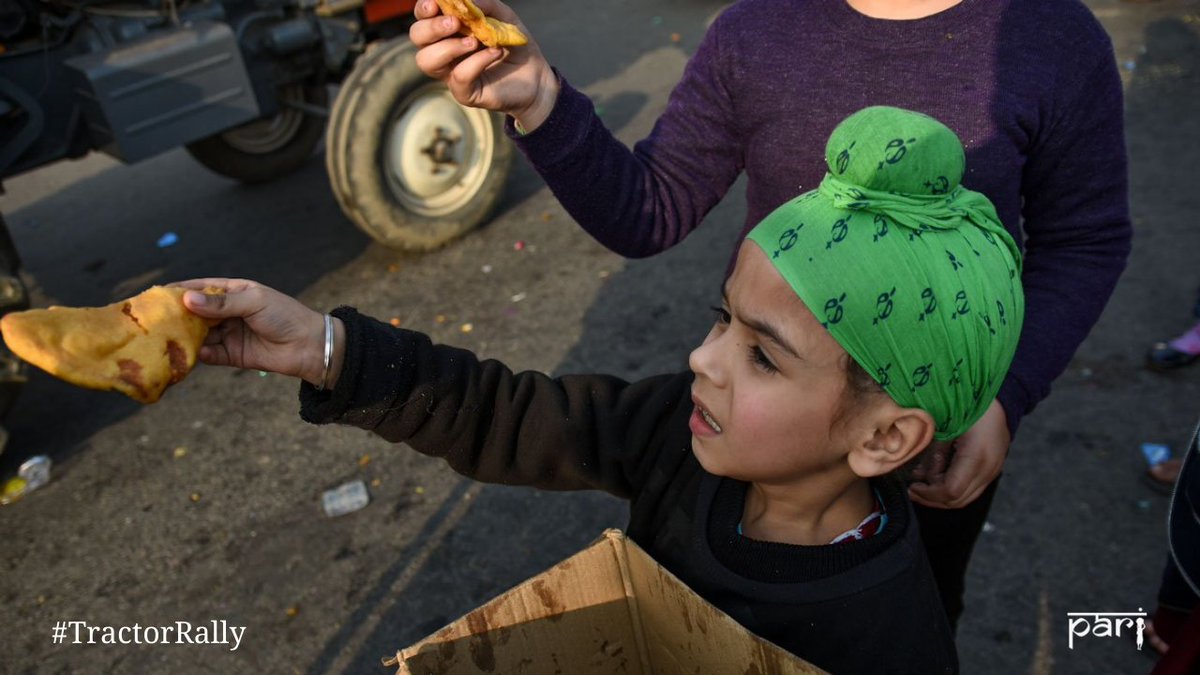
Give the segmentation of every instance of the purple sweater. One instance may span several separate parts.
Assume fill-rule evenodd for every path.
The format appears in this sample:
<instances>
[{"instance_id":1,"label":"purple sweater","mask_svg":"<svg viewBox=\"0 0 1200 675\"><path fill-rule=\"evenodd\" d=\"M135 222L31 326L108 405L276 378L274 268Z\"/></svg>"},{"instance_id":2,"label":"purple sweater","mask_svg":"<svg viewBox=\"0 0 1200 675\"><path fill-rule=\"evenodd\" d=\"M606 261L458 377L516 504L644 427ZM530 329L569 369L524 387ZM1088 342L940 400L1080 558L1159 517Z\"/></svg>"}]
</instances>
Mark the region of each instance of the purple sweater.
<instances>
[{"instance_id":1,"label":"purple sweater","mask_svg":"<svg viewBox=\"0 0 1200 675\"><path fill-rule=\"evenodd\" d=\"M787 199L817 187L825 172L824 146L836 124L853 112L870 105L891 105L924 112L944 122L959 135L967 151L966 187L985 193L994 203L1003 222L1024 249L1025 323L1017 354L999 396L1014 434L1022 416L1045 396L1099 316L1124 268L1130 245L1122 91L1109 37L1079 0L967 0L932 17L909 21L877 20L860 15L843 0L741 0L725 11L710 28L650 135L630 151L606 129L587 98L564 82L556 106L544 125L524 137L509 133L567 210L600 243L628 258L654 255L682 241L725 194L742 171L747 172L747 230Z\"/></svg>"}]
</instances>

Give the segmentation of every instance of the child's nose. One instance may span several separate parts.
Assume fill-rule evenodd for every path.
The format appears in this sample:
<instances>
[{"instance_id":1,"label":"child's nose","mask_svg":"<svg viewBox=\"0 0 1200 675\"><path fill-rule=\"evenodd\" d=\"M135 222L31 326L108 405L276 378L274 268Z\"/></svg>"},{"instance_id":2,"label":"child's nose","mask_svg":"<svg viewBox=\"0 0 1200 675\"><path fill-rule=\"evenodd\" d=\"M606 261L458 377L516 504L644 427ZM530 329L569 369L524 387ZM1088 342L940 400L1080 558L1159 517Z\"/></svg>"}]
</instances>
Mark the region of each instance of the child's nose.
<instances>
[{"instance_id":1,"label":"child's nose","mask_svg":"<svg viewBox=\"0 0 1200 675\"><path fill-rule=\"evenodd\" d=\"M721 374L723 370L720 366L718 357L720 336L711 333L702 344L692 351L689 357L689 367L698 378L702 377L719 385L722 380Z\"/></svg>"}]
</instances>

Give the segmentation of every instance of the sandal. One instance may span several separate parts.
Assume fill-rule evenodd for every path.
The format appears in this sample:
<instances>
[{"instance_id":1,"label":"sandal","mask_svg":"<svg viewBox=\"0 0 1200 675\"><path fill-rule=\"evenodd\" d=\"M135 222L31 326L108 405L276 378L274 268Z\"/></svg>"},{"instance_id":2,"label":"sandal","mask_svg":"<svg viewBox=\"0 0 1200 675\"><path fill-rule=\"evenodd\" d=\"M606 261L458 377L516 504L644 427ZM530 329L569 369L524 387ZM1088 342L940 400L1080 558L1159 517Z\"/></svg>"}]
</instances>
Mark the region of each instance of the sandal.
<instances>
[{"instance_id":1,"label":"sandal","mask_svg":"<svg viewBox=\"0 0 1200 675\"><path fill-rule=\"evenodd\" d=\"M1200 354L1193 354L1176 349L1167 342L1156 342L1146 354L1146 364L1149 369L1160 372L1164 372L1177 369L1190 364L1198 358Z\"/></svg>"}]
</instances>

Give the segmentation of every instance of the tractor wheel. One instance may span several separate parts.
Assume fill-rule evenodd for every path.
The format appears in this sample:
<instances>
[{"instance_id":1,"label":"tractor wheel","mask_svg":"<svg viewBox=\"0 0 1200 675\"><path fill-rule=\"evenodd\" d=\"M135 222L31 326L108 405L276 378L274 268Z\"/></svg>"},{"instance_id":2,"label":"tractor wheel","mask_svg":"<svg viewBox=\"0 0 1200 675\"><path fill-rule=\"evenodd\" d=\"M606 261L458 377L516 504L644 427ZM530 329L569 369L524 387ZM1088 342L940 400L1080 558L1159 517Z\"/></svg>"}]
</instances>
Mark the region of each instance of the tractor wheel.
<instances>
[{"instance_id":1,"label":"tractor wheel","mask_svg":"<svg viewBox=\"0 0 1200 675\"><path fill-rule=\"evenodd\" d=\"M29 308L29 299L27 291L19 276L20 261L15 247L2 216L0 216L0 317L12 311L23 310ZM26 363L15 356L0 341L0 417L5 416L14 404L27 379L28 367ZM0 444L0 452L4 448Z\"/></svg>"},{"instance_id":2,"label":"tractor wheel","mask_svg":"<svg viewBox=\"0 0 1200 675\"><path fill-rule=\"evenodd\" d=\"M503 194L512 163L512 145L503 133L503 117L496 113L457 105L444 85L425 76L414 63L415 47L405 38L376 45L361 58L341 88L333 104L326 140L326 161L333 192L346 216L374 239L389 247L418 251L432 250L482 224L492 213Z\"/></svg>"},{"instance_id":3,"label":"tractor wheel","mask_svg":"<svg viewBox=\"0 0 1200 675\"><path fill-rule=\"evenodd\" d=\"M321 139L325 129L325 119L288 105L288 101L323 108L328 104L328 93L323 83L294 83L279 89L281 111L272 117L259 119L186 145L187 151L204 166L218 174L246 183L264 182L293 171L306 162Z\"/></svg>"}]
</instances>

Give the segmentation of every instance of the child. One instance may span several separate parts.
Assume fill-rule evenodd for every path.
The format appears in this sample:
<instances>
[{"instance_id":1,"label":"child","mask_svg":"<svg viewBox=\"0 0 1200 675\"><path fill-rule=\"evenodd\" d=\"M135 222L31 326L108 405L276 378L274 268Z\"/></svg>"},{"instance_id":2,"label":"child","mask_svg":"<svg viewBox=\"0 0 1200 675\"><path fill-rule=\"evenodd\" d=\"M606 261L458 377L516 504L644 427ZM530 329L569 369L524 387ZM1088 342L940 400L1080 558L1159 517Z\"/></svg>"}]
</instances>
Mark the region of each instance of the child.
<instances>
[{"instance_id":1,"label":"child","mask_svg":"<svg viewBox=\"0 0 1200 675\"><path fill-rule=\"evenodd\" d=\"M937 481L926 473L911 487L924 540L947 611L955 621L963 610L964 577L973 546L983 528L1011 442L1024 416L1046 395L1100 315L1126 263L1131 241L1121 80L1110 39L1090 9L1080 0L737 0L710 24L649 136L628 148L610 133L592 101L545 59L532 30L501 0L477 0L483 13L521 26L531 43L511 50L483 49L477 40L461 37L457 21L440 15L434 1L419 0L410 34L419 68L445 83L460 103L500 111L514 120L509 134L570 215L598 242L627 258L653 256L685 240L744 173L747 230L792 196L817 186L826 170L816 149L841 119L867 105L886 104L924 112L947 124L965 142L971 162L965 186L987 195L1014 239L1025 246L1026 332L994 404L973 428L954 442L953 461Z\"/></svg>"},{"instance_id":2,"label":"child","mask_svg":"<svg viewBox=\"0 0 1200 675\"><path fill-rule=\"evenodd\" d=\"M301 417L311 422L353 424L447 461L455 470L479 480L554 489L602 489L632 501L628 535L691 588L756 633L830 672L956 673L955 648L902 482L891 476L935 439L953 438L980 418L995 395L1015 350L1024 312L1018 252L985 197L960 187L965 155L955 134L931 117L879 106L855 113L835 129L825 152L830 170L820 188L784 204L750 232L726 283L713 330L689 358L690 372L629 383L602 374L548 378L540 373L513 373L502 365L363 317L345 306L325 318L284 295L247 281L203 280L184 282L187 287L224 286L225 297L186 293L186 305L201 316L224 319L200 354L207 363L268 370L303 377Z\"/></svg>"}]
</instances>

